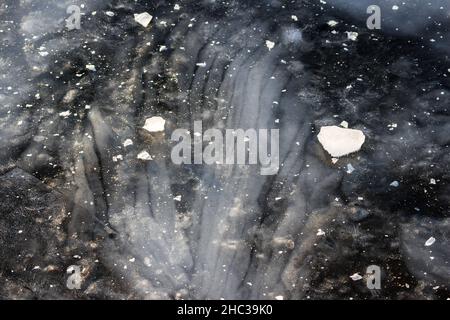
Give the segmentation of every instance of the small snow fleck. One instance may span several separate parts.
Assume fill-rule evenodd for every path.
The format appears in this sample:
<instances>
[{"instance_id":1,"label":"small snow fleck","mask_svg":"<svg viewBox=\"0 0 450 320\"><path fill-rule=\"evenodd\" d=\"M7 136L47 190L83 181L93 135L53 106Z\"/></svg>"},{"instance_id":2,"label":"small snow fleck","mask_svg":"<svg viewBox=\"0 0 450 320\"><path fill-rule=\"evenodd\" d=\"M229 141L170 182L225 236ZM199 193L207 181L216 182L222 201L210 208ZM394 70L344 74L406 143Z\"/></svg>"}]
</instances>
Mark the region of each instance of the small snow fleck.
<instances>
[{"instance_id":1,"label":"small snow fleck","mask_svg":"<svg viewBox=\"0 0 450 320\"><path fill-rule=\"evenodd\" d=\"M121 155L117 155L112 157L114 163L115 162L123 160L123 156Z\"/></svg>"},{"instance_id":2,"label":"small snow fleck","mask_svg":"<svg viewBox=\"0 0 450 320\"><path fill-rule=\"evenodd\" d=\"M343 128L348 128L349 125L347 121L342 121L340 124L340 126L345 127Z\"/></svg>"},{"instance_id":3,"label":"small snow fleck","mask_svg":"<svg viewBox=\"0 0 450 320\"><path fill-rule=\"evenodd\" d=\"M91 64L87 64L86 67L86 69L92 71L96 71L95 65Z\"/></svg>"},{"instance_id":4,"label":"small snow fleck","mask_svg":"<svg viewBox=\"0 0 450 320\"><path fill-rule=\"evenodd\" d=\"M274 48L275 44L276 43L269 40L266 40L265 45L266 43L266 47L270 50L269 51Z\"/></svg>"},{"instance_id":5,"label":"small snow fleck","mask_svg":"<svg viewBox=\"0 0 450 320\"><path fill-rule=\"evenodd\" d=\"M433 178L430 179L430 184L436 185L436 180Z\"/></svg>"},{"instance_id":6,"label":"small snow fleck","mask_svg":"<svg viewBox=\"0 0 450 320\"><path fill-rule=\"evenodd\" d=\"M161 45L159 49L159 52L162 52L167 50L167 47L163 45Z\"/></svg>"},{"instance_id":7,"label":"small snow fleck","mask_svg":"<svg viewBox=\"0 0 450 320\"><path fill-rule=\"evenodd\" d=\"M434 237L430 237L425 243L425 247L426 245L427 247L433 245L435 243L436 239Z\"/></svg>"},{"instance_id":8,"label":"small snow fleck","mask_svg":"<svg viewBox=\"0 0 450 320\"><path fill-rule=\"evenodd\" d=\"M298 17L295 15L291 15L291 19L294 21L298 21Z\"/></svg>"},{"instance_id":9,"label":"small snow fleck","mask_svg":"<svg viewBox=\"0 0 450 320\"><path fill-rule=\"evenodd\" d=\"M390 186L395 187L399 187L399 182L398 181L394 181L390 183Z\"/></svg>"},{"instance_id":10,"label":"small snow fleck","mask_svg":"<svg viewBox=\"0 0 450 320\"><path fill-rule=\"evenodd\" d=\"M153 18L153 16L146 12L145 12L138 14L134 14L134 18L136 22L140 24L145 28L148 26Z\"/></svg>"},{"instance_id":11,"label":"small snow fleck","mask_svg":"<svg viewBox=\"0 0 450 320\"><path fill-rule=\"evenodd\" d=\"M106 11L105 14L110 17L113 17L115 15L114 12L110 11Z\"/></svg>"},{"instance_id":12,"label":"small snow fleck","mask_svg":"<svg viewBox=\"0 0 450 320\"><path fill-rule=\"evenodd\" d=\"M140 152L137 156L137 159L142 160L149 161L147 160L152 160L152 158L150 154L146 151L144 151Z\"/></svg>"},{"instance_id":13,"label":"small snow fleck","mask_svg":"<svg viewBox=\"0 0 450 320\"><path fill-rule=\"evenodd\" d=\"M317 234L315 235L320 236L326 235L325 234L325 233L322 229L318 229Z\"/></svg>"},{"instance_id":14,"label":"small snow fleck","mask_svg":"<svg viewBox=\"0 0 450 320\"><path fill-rule=\"evenodd\" d=\"M178 195L174 197L173 200L178 201L178 202L181 201L182 196L180 195Z\"/></svg>"},{"instance_id":15,"label":"small snow fleck","mask_svg":"<svg viewBox=\"0 0 450 320\"><path fill-rule=\"evenodd\" d=\"M274 297L276 298L274 299L279 300L284 300L284 297L280 295Z\"/></svg>"},{"instance_id":16,"label":"small snow fleck","mask_svg":"<svg viewBox=\"0 0 450 320\"><path fill-rule=\"evenodd\" d=\"M130 139L126 139L123 144L124 147L128 147L127 146L133 145L133 141Z\"/></svg>"},{"instance_id":17,"label":"small snow fleck","mask_svg":"<svg viewBox=\"0 0 450 320\"><path fill-rule=\"evenodd\" d=\"M135 262L135 258L134 257L128 260L131 262Z\"/></svg>"},{"instance_id":18,"label":"small snow fleck","mask_svg":"<svg viewBox=\"0 0 450 320\"><path fill-rule=\"evenodd\" d=\"M164 131L165 122L166 122L162 117L156 116L157 117L153 117L146 119L145 124L143 128L144 129L150 132L159 132Z\"/></svg>"},{"instance_id":19,"label":"small snow fleck","mask_svg":"<svg viewBox=\"0 0 450 320\"><path fill-rule=\"evenodd\" d=\"M40 54L39 55L43 57L47 56L49 53L46 51L42 51L38 53Z\"/></svg>"},{"instance_id":20,"label":"small snow fleck","mask_svg":"<svg viewBox=\"0 0 450 320\"><path fill-rule=\"evenodd\" d=\"M18 234L22 234L23 232L23 230L19 230L18 233Z\"/></svg>"},{"instance_id":21,"label":"small snow fleck","mask_svg":"<svg viewBox=\"0 0 450 320\"><path fill-rule=\"evenodd\" d=\"M206 62L201 62L203 63L197 63L196 66L201 67L206 67Z\"/></svg>"},{"instance_id":22,"label":"small snow fleck","mask_svg":"<svg viewBox=\"0 0 450 320\"><path fill-rule=\"evenodd\" d=\"M66 117L70 116L71 112L69 110L59 113L59 116Z\"/></svg>"},{"instance_id":23,"label":"small snow fleck","mask_svg":"<svg viewBox=\"0 0 450 320\"><path fill-rule=\"evenodd\" d=\"M354 274L349 277L354 281L357 281L363 279L363 277L357 273Z\"/></svg>"},{"instance_id":24,"label":"small snow fleck","mask_svg":"<svg viewBox=\"0 0 450 320\"><path fill-rule=\"evenodd\" d=\"M178 11L179 9L180 11L180 5L179 4L175 4L174 6L174 10Z\"/></svg>"},{"instance_id":25,"label":"small snow fleck","mask_svg":"<svg viewBox=\"0 0 450 320\"><path fill-rule=\"evenodd\" d=\"M392 10L396 11L397 10L400 8L396 5L395 4L392 8Z\"/></svg>"},{"instance_id":26,"label":"small snow fleck","mask_svg":"<svg viewBox=\"0 0 450 320\"><path fill-rule=\"evenodd\" d=\"M397 128L398 127L397 123L391 123L393 124L389 124L388 127L391 128Z\"/></svg>"},{"instance_id":27,"label":"small snow fleck","mask_svg":"<svg viewBox=\"0 0 450 320\"><path fill-rule=\"evenodd\" d=\"M345 32L347 33L347 37L349 40L356 41L358 37L359 34L356 32Z\"/></svg>"},{"instance_id":28,"label":"small snow fleck","mask_svg":"<svg viewBox=\"0 0 450 320\"><path fill-rule=\"evenodd\" d=\"M345 171L349 174L351 174L354 170L355 172L355 168L351 165L353 164L348 163L350 164L347 164L347 171Z\"/></svg>"},{"instance_id":29,"label":"small snow fleck","mask_svg":"<svg viewBox=\"0 0 450 320\"><path fill-rule=\"evenodd\" d=\"M146 257L144 259L144 263L147 267L151 267L152 266L150 258Z\"/></svg>"},{"instance_id":30,"label":"small snow fleck","mask_svg":"<svg viewBox=\"0 0 450 320\"><path fill-rule=\"evenodd\" d=\"M334 20L331 20L326 23L331 27L336 27L334 26L338 25L338 22Z\"/></svg>"}]
</instances>

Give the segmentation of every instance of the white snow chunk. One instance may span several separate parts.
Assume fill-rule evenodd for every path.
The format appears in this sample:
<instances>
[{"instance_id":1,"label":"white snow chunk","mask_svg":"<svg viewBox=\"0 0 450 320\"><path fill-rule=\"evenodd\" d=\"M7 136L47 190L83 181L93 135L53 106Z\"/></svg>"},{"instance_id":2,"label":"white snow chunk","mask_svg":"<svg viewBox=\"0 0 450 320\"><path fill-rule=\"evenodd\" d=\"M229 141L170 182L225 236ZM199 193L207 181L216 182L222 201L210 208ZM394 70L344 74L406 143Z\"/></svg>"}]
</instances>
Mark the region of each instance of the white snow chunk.
<instances>
[{"instance_id":1,"label":"white snow chunk","mask_svg":"<svg viewBox=\"0 0 450 320\"><path fill-rule=\"evenodd\" d=\"M349 40L356 41L358 37L359 34L356 32L345 32L347 33L347 37Z\"/></svg>"},{"instance_id":2,"label":"white snow chunk","mask_svg":"<svg viewBox=\"0 0 450 320\"><path fill-rule=\"evenodd\" d=\"M430 184L436 185L436 180L433 178L430 179Z\"/></svg>"},{"instance_id":3,"label":"white snow chunk","mask_svg":"<svg viewBox=\"0 0 450 320\"><path fill-rule=\"evenodd\" d=\"M59 116L66 117L70 116L71 112L69 110L59 113Z\"/></svg>"},{"instance_id":4,"label":"white snow chunk","mask_svg":"<svg viewBox=\"0 0 450 320\"><path fill-rule=\"evenodd\" d=\"M95 65L91 64L87 64L86 67L86 69L92 71L96 71Z\"/></svg>"},{"instance_id":5,"label":"white snow chunk","mask_svg":"<svg viewBox=\"0 0 450 320\"><path fill-rule=\"evenodd\" d=\"M146 151L144 151L140 152L137 156L137 159L142 160L153 160L153 159L150 154Z\"/></svg>"},{"instance_id":6,"label":"white snow chunk","mask_svg":"<svg viewBox=\"0 0 450 320\"><path fill-rule=\"evenodd\" d=\"M174 197L173 200L178 201L178 202L181 201L181 195L178 195Z\"/></svg>"},{"instance_id":7,"label":"white snow chunk","mask_svg":"<svg viewBox=\"0 0 450 320\"><path fill-rule=\"evenodd\" d=\"M395 187L399 187L399 182L398 181L394 181L392 182L391 182L390 186Z\"/></svg>"},{"instance_id":8,"label":"white snow chunk","mask_svg":"<svg viewBox=\"0 0 450 320\"><path fill-rule=\"evenodd\" d=\"M347 171L345 171L349 174L351 174L354 170L355 172L355 168L351 165L353 164L348 163L350 164L347 164Z\"/></svg>"},{"instance_id":9,"label":"white snow chunk","mask_svg":"<svg viewBox=\"0 0 450 320\"><path fill-rule=\"evenodd\" d=\"M276 298L274 299L279 300L284 300L284 297L280 295L274 297Z\"/></svg>"},{"instance_id":10,"label":"white snow chunk","mask_svg":"<svg viewBox=\"0 0 450 320\"><path fill-rule=\"evenodd\" d=\"M354 274L349 277L354 281L357 281L363 279L363 277L357 273Z\"/></svg>"},{"instance_id":11,"label":"white snow chunk","mask_svg":"<svg viewBox=\"0 0 450 320\"><path fill-rule=\"evenodd\" d=\"M318 236L322 236L326 234L325 233L322 229L318 229L318 231L316 235Z\"/></svg>"},{"instance_id":12,"label":"white snow chunk","mask_svg":"<svg viewBox=\"0 0 450 320\"><path fill-rule=\"evenodd\" d=\"M340 124L340 126L344 128L348 128L349 125L347 121L342 121Z\"/></svg>"},{"instance_id":13,"label":"white snow chunk","mask_svg":"<svg viewBox=\"0 0 450 320\"><path fill-rule=\"evenodd\" d=\"M163 45L161 45L159 49L159 52L162 52L167 50L167 47Z\"/></svg>"},{"instance_id":14,"label":"white snow chunk","mask_svg":"<svg viewBox=\"0 0 450 320\"><path fill-rule=\"evenodd\" d=\"M203 63L197 63L196 65L199 67L206 67L206 62L201 62Z\"/></svg>"},{"instance_id":15,"label":"white snow chunk","mask_svg":"<svg viewBox=\"0 0 450 320\"><path fill-rule=\"evenodd\" d=\"M112 157L114 163L115 162L123 160L123 156L121 155L117 155Z\"/></svg>"},{"instance_id":16,"label":"white snow chunk","mask_svg":"<svg viewBox=\"0 0 450 320\"><path fill-rule=\"evenodd\" d=\"M392 8L392 10L396 11L397 10L400 8L396 5L395 4Z\"/></svg>"},{"instance_id":17,"label":"white snow chunk","mask_svg":"<svg viewBox=\"0 0 450 320\"><path fill-rule=\"evenodd\" d=\"M436 239L434 237L430 237L425 243L425 247L426 245L427 247L433 245L435 243Z\"/></svg>"},{"instance_id":18,"label":"white snow chunk","mask_svg":"<svg viewBox=\"0 0 450 320\"><path fill-rule=\"evenodd\" d=\"M332 157L337 158L341 157L360 150L361 147L365 141L365 136L363 132L359 130L353 129L342 128L335 126L323 126L318 135L318 139L324 148Z\"/></svg>"},{"instance_id":19,"label":"white snow chunk","mask_svg":"<svg viewBox=\"0 0 450 320\"><path fill-rule=\"evenodd\" d=\"M334 26L338 25L338 22L334 20L331 20L326 23L331 27L335 27Z\"/></svg>"},{"instance_id":20,"label":"white snow chunk","mask_svg":"<svg viewBox=\"0 0 450 320\"><path fill-rule=\"evenodd\" d=\"M153 117L146 119L145 124L143 128L144 129L150 132L159 132L164 131L165 122L166 122L162 117L156 116L157 117Z\"/></svg>"},{"instance_id":21,"label":"white snow chunk","mask_svg":"<svg viewBox=\"0 0 450 320\"><path fill-rule=\"evenodd\" d=\"M266 40L265 45L266 43L266 47L270 50L269 51L274 48L275 44L276 43L269 40Z\"/></svg>"},{"instance_id":22,"label":"white snow chunk","mask_svg":"<svg viewBox=\"0 0 450 320\"><path fill-rule=\"evenodd\" d=\"M138 14L134 14L134 18L136 22L140 24L145 28L148 26L153 18L153 16L146 12L145 12Z\"/></svg>"},{"instance_id":23,"label":"white snow chunk","mask_svg":"<svg viewBox=\"0 0 450 320\"><path fill-rule=\"evenodd\" d=\"M106 11L105 14L108 16L113 17L115 15L114 12L110 11Z\"/></svg>"},{"instance_id":24,"label":"white snow chunk","mask_svg":"<svg viewBox=\"0 0 450 320\"><path fill-rule=\"evenodd\" d=\"M43 51L39 52L39 56L40 55L43 57L47 56L49 53L46 51Z\"/></svg>"},{"instance_id":25,"label":"white snow chunk","mask_svg":"<svg viewBox=\"0 0 450 320\"><path fill-rule=\"evenodd\" d=\"M178 11L179 9L180 11L180 5L179 4L175 4L174 6L174 10Z\"/></svg>"},{"instance_id":26,"label":"white snow chunk","mask_svg":"<svg viewBox=\"0 0 450 320\"><path fill-rule=\"evenodd\" d=\"M295 15L291 15L291 19L294 21L298 21L298 17Z\"/></svg>"},{"instance_id":27,"label":"white snow chunk","mask_svg":"<svg viewBox=\"0 0 450 320\"><path fill-rule=\"evenodd\" d=\"M133 141L130 139L126 139L123 144L124 147L128 147L127 146L133 145Z\"/></svg>"}]
</instances>

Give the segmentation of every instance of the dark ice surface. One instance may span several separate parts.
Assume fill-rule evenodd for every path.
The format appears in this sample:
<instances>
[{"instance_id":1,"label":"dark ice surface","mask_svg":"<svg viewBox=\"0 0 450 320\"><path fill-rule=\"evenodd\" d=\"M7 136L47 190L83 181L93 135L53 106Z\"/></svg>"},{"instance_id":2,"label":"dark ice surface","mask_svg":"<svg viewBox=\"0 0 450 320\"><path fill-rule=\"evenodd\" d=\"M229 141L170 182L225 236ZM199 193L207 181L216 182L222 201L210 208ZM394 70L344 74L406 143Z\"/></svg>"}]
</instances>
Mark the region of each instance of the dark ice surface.
<instances>
[{"instance_id":1,"label":"dark ice surface","mask_svg":"<svg viewBox=\"0 0 450 320\"><path fill-rule=\"evenodd\" d=\"M450 299L450 152L450 5L448 1L346 0L235 0L117 1L93 0L1 0L0 11L0 298L7 299L442 299ZM176 165L170 160L171 132L176 128L191 128L197 119L207 128L276 128L280 130L280 171L274 176L260 176L258 166ZM343 121L364 133L366 140L361 150L334 162L316 138L321 126L338 125ZM66 29L67 8L71 3L82 7L81 30ZM382 9L381 30L368 30L366 7L377 3ZM165 134L149 135L141 128L152 115L166 119ZM372 264L381 268L381 289L368 289L366 270ZM81 266L80 289L67 287L71 266ZM154 17L147 29L135 22L134 13L148 12ZM137 154L144 150L153 156L152 161L137 160ZM273 50L266 47L266 40L274 42ZM349 39L348 31L357 33L355 40ZM131 139L133 144L124 147L124 140ZM95 72L85 66L95 64Z\"/></svg>"}]
</instances>

